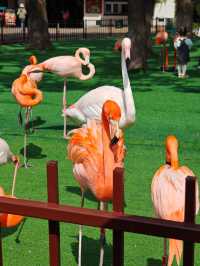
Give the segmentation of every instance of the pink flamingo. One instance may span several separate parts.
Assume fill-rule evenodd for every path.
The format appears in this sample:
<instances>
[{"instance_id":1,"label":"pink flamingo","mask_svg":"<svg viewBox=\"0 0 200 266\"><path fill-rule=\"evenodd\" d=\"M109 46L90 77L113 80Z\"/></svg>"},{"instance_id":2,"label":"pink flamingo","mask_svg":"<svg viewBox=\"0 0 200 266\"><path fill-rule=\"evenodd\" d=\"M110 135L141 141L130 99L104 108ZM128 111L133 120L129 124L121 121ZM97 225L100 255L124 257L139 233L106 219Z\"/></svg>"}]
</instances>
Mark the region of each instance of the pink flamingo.
<instances>
[{"instance_id":1,"label":"pink flamingo","mask_svg":"<svg viewBox=\"0 0 200 266\"><path fill-rule=\"evenodd\" d=\"M84 123L89 119L96 119L101 120L101 113L103 104L107 100L111 100L115 101L120 106L121 112L121 118L119 122L120 128L123 128L134 123L136 111L128 74L126 64L126 59L130 59L131 40L128 38L123 38L121 45L122 46L121 53L121 64L124 90L117 87L105 85L97 88L90 91L84 95L75 103L63 111L64 115L82 123Z\"/></svg>"},{"instance_id":2,"label":"pink flamingo","mask_svg":"<svg viewBox=\"0 0 200 266\"><path fill-rule=\"evenodd\" d=\"M70 139L68 146L68 157L73 163L73 173L80 186L82 194L81 207L84 205L84 193L86 189L89 189L100 203L100 209L105 210L107 205L107 201L112 200L113 194L113 170L117 167L123 167L123 162L125 153L123 136L118 124L121 116L121 111L119 106L113 101L108 100L104 104L102 110L102 116L101 121L93 120L87 120L87 124L81 128L73 130L67 134ZM102 228L101 233L100 242L101 246L100 253L100 266L103 266L104 251L105 233ZM79 254L78 265L81 266L82 227L80 224L79 237Z\"/></svg>"},{"instance_id":3,"label":"pink flamingo","mask_svg":"<svg viewBox=\"0 0 200 266\"><path fill-rule=\"evenodd\" d=\"M32 64L28 66L24 69L22 73L25 72L31 77L29 78L35 79L35 81L41 81L43 72L47 71L55 74L59 76L64 78L63 99L63 109L66 109L66 89L67 87L66 82L66 78L69 77L75 77L81 80L86 80L90 79L94 76L95 72L95 68L93 64L90 63L90 50L86 48L80 48L75 51L75 56L60 56L54 57L44 61L37 65L37 61L36 57L32 56L31 58L31 62ZM89 70L89 74L83 74L82 69L82 65L87 66ZM64 117L64 138L66 138L66 117ZM82 54L83 59L79 56Z\"/></svg>"},{"instance_id":4,"label":"pink flamingo","mask_svg":"<svg viewBox=\"0 0 200 266\"><path fill-rule=\"evenodd\" d=\"M151 187L151 192L153 204L157 217L163 219L183 222L184 218L185 194L185 180L187 176L194 176L194 174L188 167L179 165L178 154L178 141L175 136L168 136L166 139L166 164L161 166L154 175ZM170 239L169 242L169 249L168 266L171 266L175 255L177 263L179 265L182 253L182 241L178 240ZM196 214L199 209L199 201L198 182L196 185ZM164 241L164 255L166 258L166 238Z\"/></svg>"}]
</instances>

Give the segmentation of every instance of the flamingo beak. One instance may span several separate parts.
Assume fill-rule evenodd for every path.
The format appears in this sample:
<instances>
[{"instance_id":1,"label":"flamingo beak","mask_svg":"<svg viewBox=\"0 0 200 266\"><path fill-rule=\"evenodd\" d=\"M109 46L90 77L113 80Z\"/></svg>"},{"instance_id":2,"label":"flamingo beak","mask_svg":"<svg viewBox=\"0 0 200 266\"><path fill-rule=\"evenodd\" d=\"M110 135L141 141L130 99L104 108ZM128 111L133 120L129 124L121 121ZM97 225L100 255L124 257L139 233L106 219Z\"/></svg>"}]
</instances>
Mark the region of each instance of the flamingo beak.
<instances>
[{"instance_id":1,"label":"flamingo beak","mask_svg":"<svg viewBox=\"0 0 200 266\"><path fill-rule=\"evenodd\" d=\"M120 136L119 121L114 120L110 120L110 133L111 141L111 145L117 144L117 143L119 140Z\"/></svg>"},{"instance_id":2,"label":"flamingo beak","mask_svg":"<svg viewBox=\"0 0 200 266\"><path fill-rule=\"evenodd\" d=\"M126 46L125 49L124 53L125 51L125 57L126 61L128 58L130 60L131 59L130 52L130 47Z\"/></svg>"}]
</instances>

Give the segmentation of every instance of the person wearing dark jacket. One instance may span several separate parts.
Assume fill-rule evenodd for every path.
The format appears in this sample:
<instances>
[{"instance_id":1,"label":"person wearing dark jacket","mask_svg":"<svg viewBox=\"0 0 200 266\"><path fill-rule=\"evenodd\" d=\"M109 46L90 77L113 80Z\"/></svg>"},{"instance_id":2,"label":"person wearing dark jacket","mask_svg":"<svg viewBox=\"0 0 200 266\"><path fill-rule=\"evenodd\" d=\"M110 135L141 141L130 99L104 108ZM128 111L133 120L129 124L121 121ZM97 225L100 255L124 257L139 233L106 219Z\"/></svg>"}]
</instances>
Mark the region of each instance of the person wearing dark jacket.
<instances>
[{"instance_id":1,"label":"person wearing dark jacket","mask_svg":"<svg viewBox=\"0 0 200 266\"><path fill-rule=\"evenodd\" d=\"M186 36L187 32L186 29L180 29L174 42L174 46L177 52L177 63L178 77L181 78L187 77L186 73L187 69L187 63L189 62L190 58L189 56L190 50L193 44L191 40L191 39Z\"/></svg>"}]
</instances>

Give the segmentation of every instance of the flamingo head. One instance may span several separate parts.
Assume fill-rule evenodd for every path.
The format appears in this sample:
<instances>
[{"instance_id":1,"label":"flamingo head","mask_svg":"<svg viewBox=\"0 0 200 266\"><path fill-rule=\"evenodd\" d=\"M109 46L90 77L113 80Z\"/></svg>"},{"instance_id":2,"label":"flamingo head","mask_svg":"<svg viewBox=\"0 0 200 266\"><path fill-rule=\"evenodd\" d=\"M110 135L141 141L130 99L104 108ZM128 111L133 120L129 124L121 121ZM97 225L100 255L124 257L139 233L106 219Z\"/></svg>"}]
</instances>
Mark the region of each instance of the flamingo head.
<instances>
[{"instance_id":1,"label":"flamingo head","mask_svg":"<svg viewBox=\"0 0 200 266\"><path fill-rule=\"evenodd\" d=\"M166 146L166 163L171 165L174 169L177 169L179 167L178 154L178 141L176 137L172 135L168 135L170 136L167 136L165 144Z\"/></svg>"},{"instance_id":2,"label":"flamingo head","mask_svg":"<svg viewBox=\"0 0 200 266\"><path fill-rule=\"evenodd\" d=\"M108 100L104 103L102 111L103 120L104 118L108 121L109 127L109 132L111 141L111 145L117 143L121 135L121 131L119 128L119 121L121 117L121 110L119 106L116 102L109 100Z\"/></svg>"},{"instance_id":3,"label":"flamingo head","mask_svg":"<svg viewBox=\"0 0 200 266\"><path fill-rule=\"evenodd\" d=\"M125 60L128 59L130 60L130 56L131 44L131 39L126 37L126 38L123 39L121 44L122 48L122 51L125 57Z\"/></svg>"},{"instance_id":4,"label":"flamingo head","mask_svg":"<svg viewBox=\"0 0 200 266\"><path fill-rule=\"evenodd\" d=\"M29 60L30 64L31 65L28 65L23 69L22 74L23 74L27 75L30 79L36 82L40 82L42 80L44 71L43 66L40 64L38 64L38 60L37 60L36 56L32 55L33 56L30 56L28 60Z\"/></svg>"},{"instance_id":5,"label":"flamingo head","mask_svg":"<svg viewBox=\"0 0 200 266\"><path fill-rule=\"evenodd\" d=\"M79 48L80 55L81 54L82 54L84 62L84 65L88 65L90 62L90 50L87 48Z\"/></svg>"}]
</instances>

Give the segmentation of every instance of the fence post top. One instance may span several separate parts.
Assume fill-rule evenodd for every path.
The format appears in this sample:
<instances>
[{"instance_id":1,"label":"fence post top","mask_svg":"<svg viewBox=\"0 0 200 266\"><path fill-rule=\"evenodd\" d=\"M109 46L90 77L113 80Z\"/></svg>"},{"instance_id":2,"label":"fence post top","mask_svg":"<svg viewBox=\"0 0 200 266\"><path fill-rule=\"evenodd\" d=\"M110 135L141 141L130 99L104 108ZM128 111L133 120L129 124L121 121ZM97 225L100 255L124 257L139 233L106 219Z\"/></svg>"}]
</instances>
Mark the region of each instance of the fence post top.
<instances>
[{"instance_id":1,"label":"fence post top","mask_svg":"<svg viewBox=\"0 0 200 266\"><path fill-rule=\"evenodd\" d=\"M58 165L58 161L54 160L50 160L47 162L47 166L54 165Z\"/></svg>"}]
</instances>

